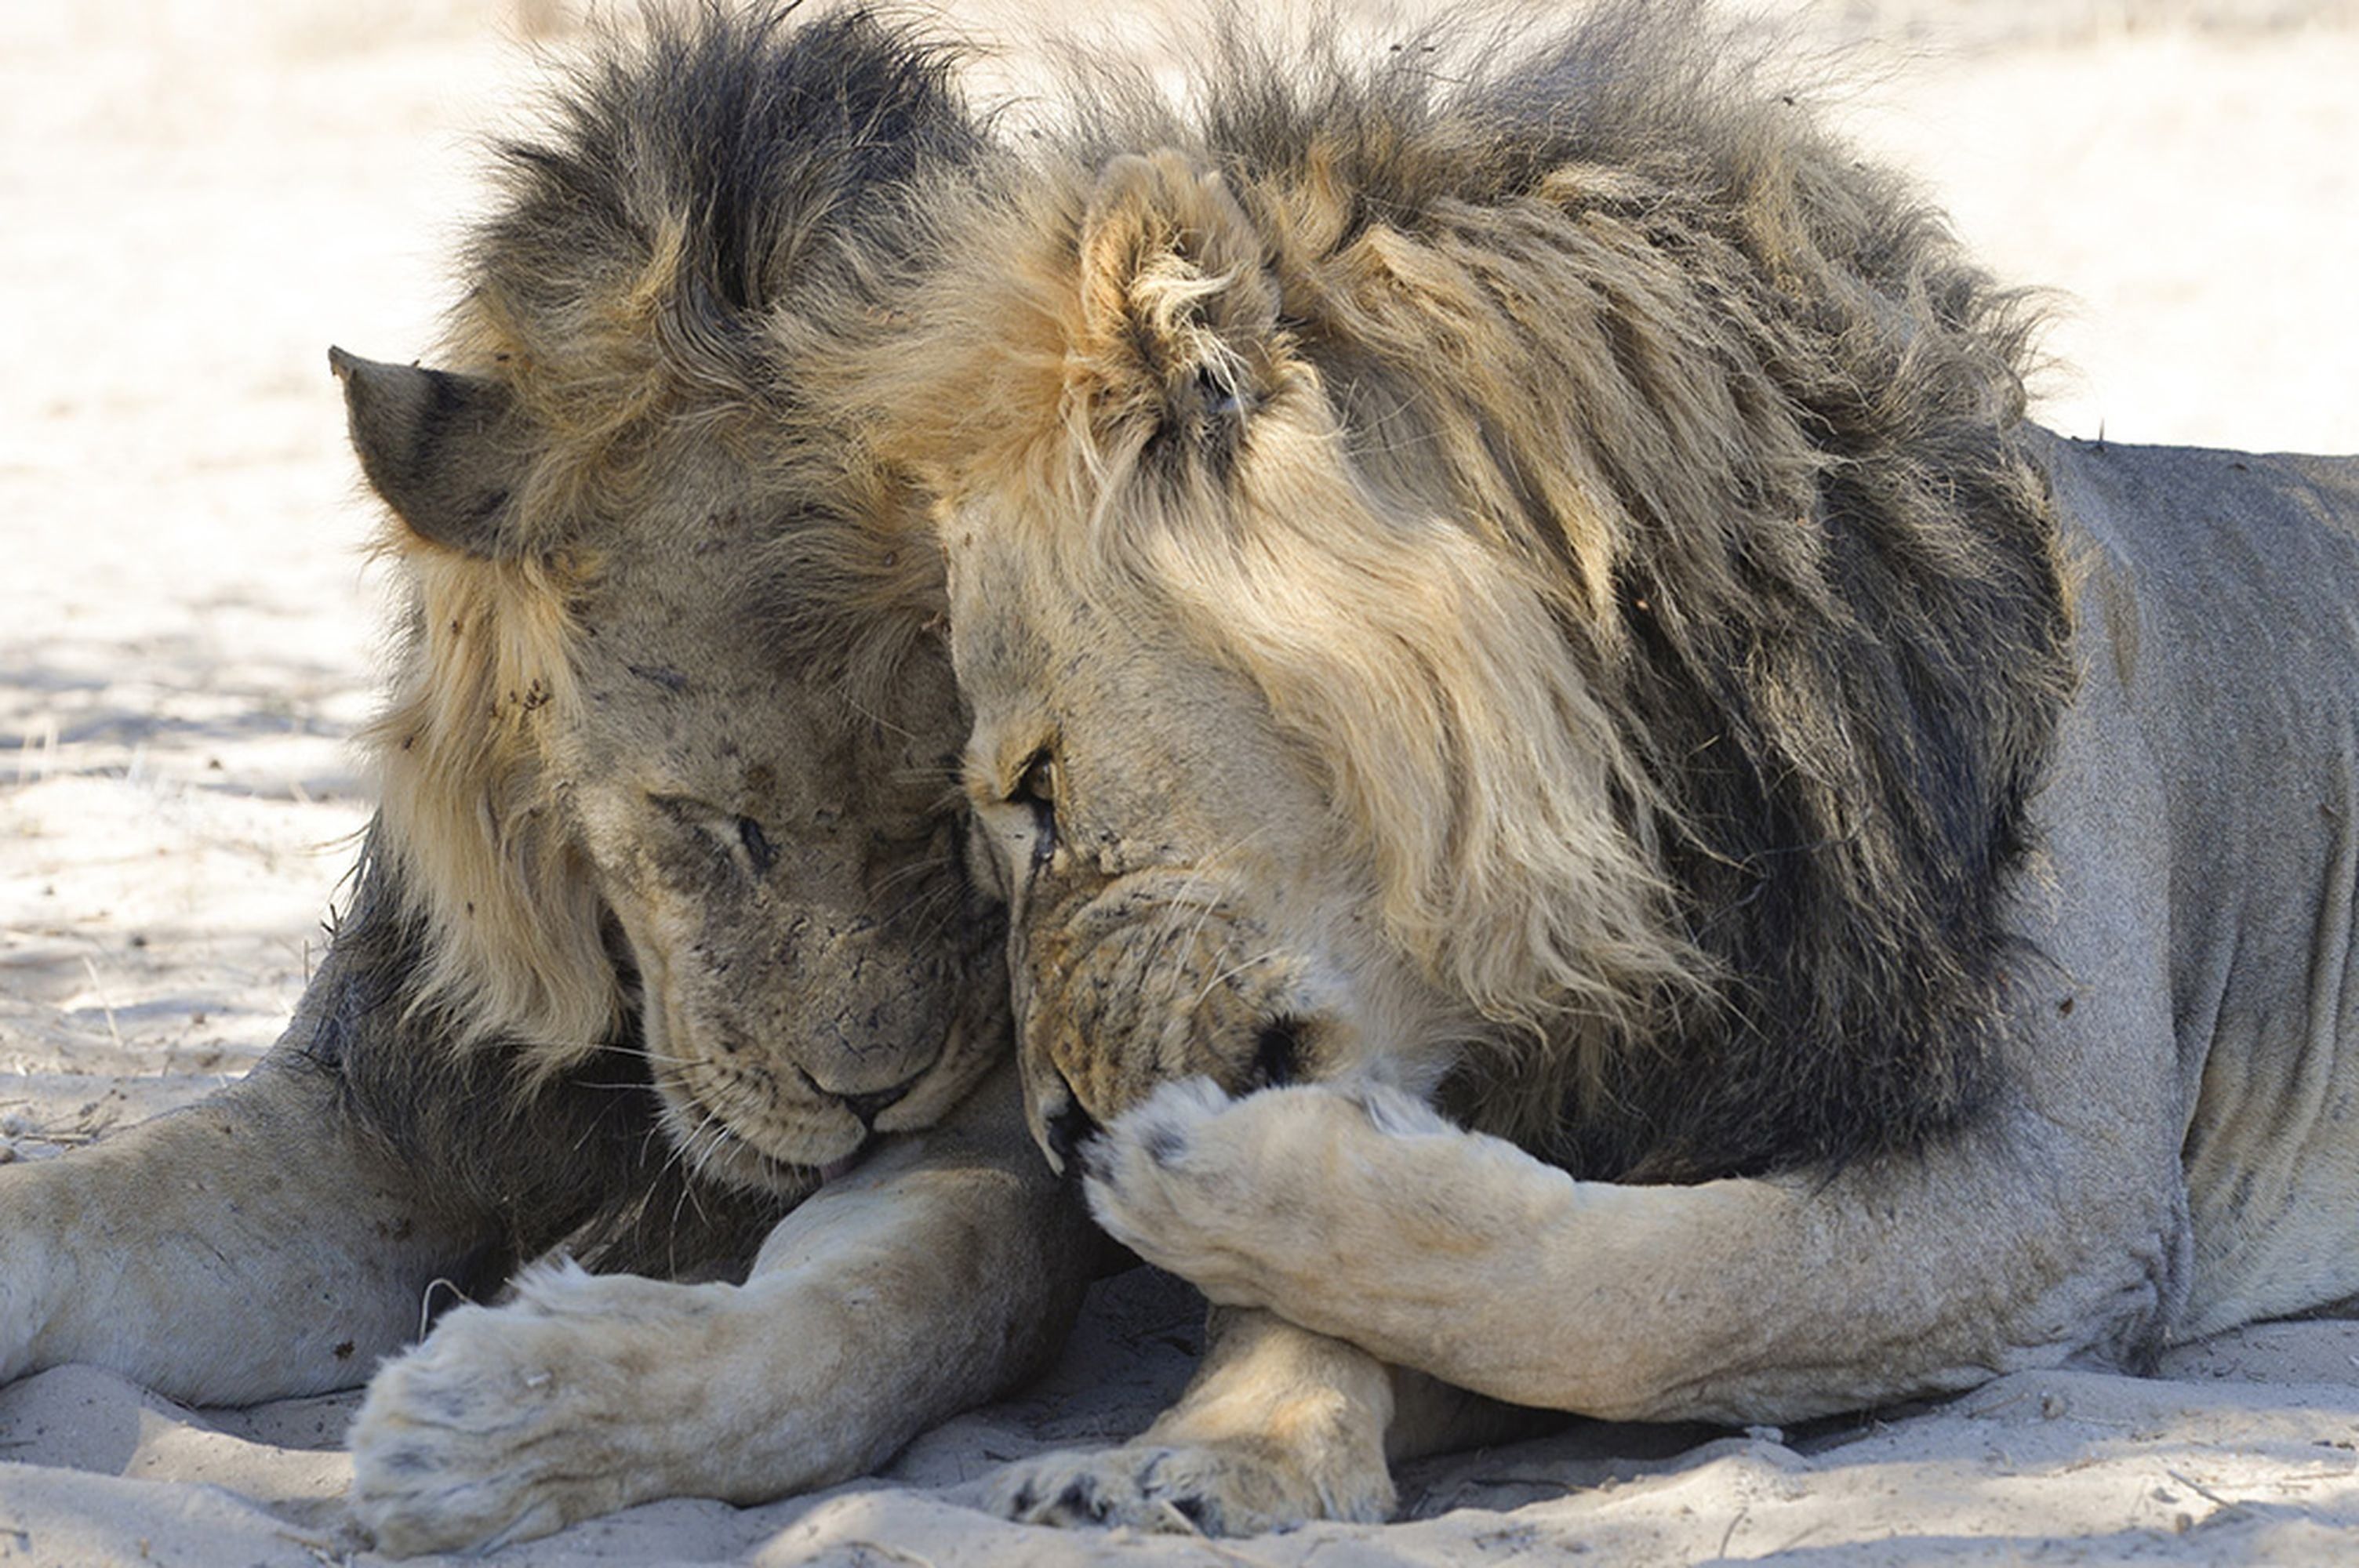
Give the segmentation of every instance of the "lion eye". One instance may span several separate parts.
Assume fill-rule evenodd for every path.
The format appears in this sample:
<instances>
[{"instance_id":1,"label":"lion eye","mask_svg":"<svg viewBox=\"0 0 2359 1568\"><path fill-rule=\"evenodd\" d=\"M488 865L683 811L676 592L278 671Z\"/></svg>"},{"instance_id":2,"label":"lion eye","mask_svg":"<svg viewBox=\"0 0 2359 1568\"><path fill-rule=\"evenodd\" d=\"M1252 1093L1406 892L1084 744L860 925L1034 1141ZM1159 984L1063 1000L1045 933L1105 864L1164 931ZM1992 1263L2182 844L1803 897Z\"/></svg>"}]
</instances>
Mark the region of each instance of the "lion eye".
<instances>
[{"instance_id":1,"label":"lion eye","mask_svg":"<svg viewBox=\"0 0 2359 1568\"><path fill-rule=\"evenodd\" d=\"M1057 767L1052 752L1045 747L1031 756L1009 796L1011 802L1030 806L1034 819L1035 834L1032 849L1032 868L1035 875L1046 865L1054 853L1056 839Z\"/></svg>"},{"instance_id":2,"label":"lion eye","mask_svg":"<svg viewBox=\"0 0 2359 1568\"><path fill-rule=\"evenodd\" d=\"M740 816L735 820L738 836L756 876L766 876L777 860L777 852L758 822L749 816Z\"/></svg>"},{"instance_id":3,"label":"lion eye","mask_svg":"<svg viewBox=\"0 0 2359 1568\"><path fill-rule=\"evenodd\" d=\"M1012 793L1011 799L1038 806L1053 806L1057 791L1056 764L1052 753L1044 747L1029 759Z\"/></svg>"}]
</instances>

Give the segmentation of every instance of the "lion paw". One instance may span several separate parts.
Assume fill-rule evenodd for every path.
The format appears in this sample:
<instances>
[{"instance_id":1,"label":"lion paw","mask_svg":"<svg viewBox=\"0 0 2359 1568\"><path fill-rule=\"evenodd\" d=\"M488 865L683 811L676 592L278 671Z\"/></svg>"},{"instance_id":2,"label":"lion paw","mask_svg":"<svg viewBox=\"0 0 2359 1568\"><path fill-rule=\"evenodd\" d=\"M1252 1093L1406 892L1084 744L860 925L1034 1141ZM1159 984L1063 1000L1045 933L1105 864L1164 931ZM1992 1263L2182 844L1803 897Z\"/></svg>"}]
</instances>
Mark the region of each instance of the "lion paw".
<instances>
[{"instance_id":1,"label":"lion paw","mask_svg":"<svg viewBox=\"0 0 2359 1568\"><path fill-rule=\"evenodd\" d=\"M1389 1517L1396 1498L1391 1481L1380 1460L1372 1466L1335 1456L1323 1465L1267 1438L1160 1444L1146 1440L1103 1452L1056 1452L1006 1466L988 1482L985 1507L1016 1521L1059 1527L1096 1526L1216 1536L1243 1536L1287 1529L1317 1519L1379 1523Z\"/></svg>"},{"instance_id":2,"label":"lion paw","mask_svg":"<svg viewBox=\"0 0 2359 1568\"><path fill-rule=\"evenodd\" d=\"M355 1474L350 1500L355 1516L390 1555L495 1546L551 1532L574 1520L629 1506L647 1487L644 1459L623 1440L647 1422L618 1359L620 1322L630 1318L633 1289L681 1290L640 1280L592 1277L569 1265L527 1275L515 1302L493 1307L465 1305L447 1314L422 1345L380 1368L349 1433Z\"/></svg>"},{"instance_id":3,"label":"lion paw","mask_svg":"<svg viewBox=\"0 0 2359 1568\"><path fill-rule=\"evenodd\" d=\"M1208 1079L1195 1079L1163 1086L1084 1145L1082 1153L1084 1190L1091 1211L1108 1234L1158 1266L1181 1276L1223 1303L1245 1303L1254 1276L1251 1214L1256 1174L1223 1124L1238 1106Z\"/></svg>"},{"instance_id":4,"label":"lion paw","mask_svg":"<svg viewBox=\"0 0 2359 1568\"><path fill-rule=\"evenodd\" d=\"M1190 1281L1221 1304L1272 1306L1280 1281L1297 1273L1321 1274L1321 1256L1385 1195L1361 1194L1339 1186L1337 1173L1397 1152L1406 1138L1432 1134L1463 1137L1430 1109L1397 1091L1378 1087L1348 1092L1322 1085L1271 1089L1232 1100L1207 1079L1167 1084L1114 1122L1083 1150L1085 1190L1092 1211L1107 1232L1147 1260ZM1361 1159L1343 1162L1334 1153L1347 1143Z\"/></svg>"}]
</instances>

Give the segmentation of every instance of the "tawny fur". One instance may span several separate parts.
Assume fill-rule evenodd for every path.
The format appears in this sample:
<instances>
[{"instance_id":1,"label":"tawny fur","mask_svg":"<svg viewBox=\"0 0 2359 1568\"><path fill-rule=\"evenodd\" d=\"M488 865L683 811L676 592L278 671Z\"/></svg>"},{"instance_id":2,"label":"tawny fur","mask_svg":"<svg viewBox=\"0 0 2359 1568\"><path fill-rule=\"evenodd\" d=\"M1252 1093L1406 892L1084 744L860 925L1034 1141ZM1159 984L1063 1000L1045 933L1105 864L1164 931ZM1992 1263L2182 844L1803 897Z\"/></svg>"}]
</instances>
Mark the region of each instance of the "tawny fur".
<instances>
[{"instance_id":1,"label":"tawny fur","mask_svg":"<svg viewBox=\"0 0 2359 1568\"><path fill-rule=\"evenodd\" d=\"M689 431L721 443L772 492L798 492L804 513L746 545L745 635L871 712L902 682L924 621L908 589L864 591L859 576L882 571L853 516L905 502L803 408L796 394L798 355L824 355L842 323L875 311L874 274L888 272L911 222L894 183L973 157L980 143L951 106L946 56L854 14L817 26L832 38L781 56L798 74L762 83L742 74L786 24L769 10L726 17L715 9L692 22L663 18L567 74L549 99L548 135L503 145L504 203L473 239L465 291L437 362L487 379L512 398L527 438L495 524L507 559L482 560L419 537L395 520L383 540L413 598L387 710L364 735L383 793L383 854L427 923L427 957L416 1002L439 1011L454 1046L505 1035L534 1042L536 1071L559 1072L624 1026L629 1000L609 961L601 908L548 774L551 740L581 721L578 602L598 579L597 532L643 505L651 469ZM830 75L832 50L858 69ZM833 118L842 130L804 135Z\"/></svg>"},{"instance_id":2,"label":"tawny fur","mask_svg":"<svg viewBox=\"0 0 2359 1568\"><path fill-rule=\"evenodd\" d=\"M1452 1087L1465 1110L1589 1173L1695 1178L1898 1149L1966 1120L1986 1097L2008 963L1995 890L2027 852L2022 811L2069 687L2065 603L2045 484L2015 439L2033 315L1965 258L1937 214L1897 177L1859 161L1765 82L1734 37L1693 8L1606 5L1550 37L1419 38L1373 65L1232 42L1177 104L1112 70L1084 77L1076 124L1038 168L971 202L944 228L940 275L847 396L880 413L883 444L949 498L951 547L974 536L1115 622L1164 613L1258 693L1277 727L1313 758L1372 877L1393 946L1478 1014L1496 1049Z\"/></svg>"},{"instance_id":3,"label":"tawny fur","mask_svg":"<svg viewBox=\"0 0 2359 1568\"><path fill-rule=\"evenodd\" d=\"M471 250L446 372L333 353L364 470L394 514L386 540L408 598L387 710L369 734L384 795L328 951L278 1044L247 1078L67 1160L0 1168L0 1378L87 1360L195 1403L247 1403L374 1382L352 1432L354 1517L386 1552L485 1547L658 1496L768 1498L859 1474L927 1427L1025 1378L1057 1344L1086 1279L1086 1218L1025 1139L1007 1046L1001 918L962 874L953 762L963 720L943 647L870 514L915 503L795 391L906 250L905 190L920 168L971 159L976 135L936 50L857 10L789 22L783 7L703 5L592 38L537 133L504 150L506 189Z\"/></svg>"},{"instance_id":4,"label":"tawny fur","mask_svg":"<svg viewBox=\"0 0 2359 1568\"><path fill-rule=\"evenodd\" d=\"M1083 1164L1094 1212L1123 1241L1245 1314L1263 1369L1212 1357L1171 1419L1188 1441L1025 1461L994 1495L1024 1516L1125 1523L1330 1508L1312 1474L1382 1478L1351 1453L1397 1398L1381 1361L1495 1397L1608 1418L1777 1422L1964 1388L2022 1367L2146 1366L2168 1341L2352 1295L2359 1062L2351 866L2359 856L2359 461L2067 444L2023 420L2031 313L1984 277L1905 183L1854 158L1693 6L1605 4L1549 42L1431 39L1361 68L1327 48L1230 51L1183 100L1103 81L1042 167L960 209L912 333L846 395L931 489L959 676L974 712L967 788L1010 903L1016 1006L1036 1138ZM1287 1408L1323 1391L1338 1419L1269 1453ZM1258 1431L1195 1423L1189 1411L1259 1410Z\"/></svg>"}]
</instances>

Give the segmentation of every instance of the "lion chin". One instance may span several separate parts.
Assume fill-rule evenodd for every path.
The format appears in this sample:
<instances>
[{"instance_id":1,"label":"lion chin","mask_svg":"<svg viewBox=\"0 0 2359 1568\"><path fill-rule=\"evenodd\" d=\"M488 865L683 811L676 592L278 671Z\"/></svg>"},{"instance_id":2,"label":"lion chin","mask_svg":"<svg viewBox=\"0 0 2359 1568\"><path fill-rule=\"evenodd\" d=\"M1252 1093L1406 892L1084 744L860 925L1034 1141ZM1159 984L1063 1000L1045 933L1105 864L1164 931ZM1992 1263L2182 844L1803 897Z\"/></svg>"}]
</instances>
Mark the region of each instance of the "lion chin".
<instances>
[{"instance_id":1,"label":"lion chin","mask_svg":"<svg viewBox=\"0 0 2359 1568\"><path fill-rule=\"evenodd\" d=\"M655 1080L663 1130L690 1173L698 1179L788 1197L803 1195L817 1183L849 1169L868 1141L869 1130L846 1110L828 1117L826 1102L813 1101L805 1115L796 1116L775 1105L764 1105L759 1121L693 1096L674 1077L659 1074Z\"/></svg>"},{"instance_id":2,"label":"lion chin","mask_svg":"<svg viewBox=\"0 0 2359 1568\"><path fill-rule=\"evenodd\" d=\"M680 1030L649 1028L647 1037L662 1129L679 1158L695 1178L792 1199L853 1170L884 1136L932 1126L958 1104L1002 1055L995 1031L979 1049L968 1022L956 1022L932 1065L908 1082L869 1094L829 1094L801 1070L734 1076L698 1070L709 1058L682 1044Z\"/></svg>"}]
</instances>

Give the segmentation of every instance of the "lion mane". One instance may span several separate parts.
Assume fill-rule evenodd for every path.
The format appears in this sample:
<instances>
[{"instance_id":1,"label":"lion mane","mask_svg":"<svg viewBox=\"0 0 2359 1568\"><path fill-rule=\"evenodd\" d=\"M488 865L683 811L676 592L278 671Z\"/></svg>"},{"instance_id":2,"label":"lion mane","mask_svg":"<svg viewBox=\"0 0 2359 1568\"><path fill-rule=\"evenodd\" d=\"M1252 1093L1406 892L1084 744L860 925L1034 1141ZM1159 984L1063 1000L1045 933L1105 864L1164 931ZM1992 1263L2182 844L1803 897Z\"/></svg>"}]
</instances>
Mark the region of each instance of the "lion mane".
<instances>
[{"instance_id":1,"label":"lion mane","mask_svg":"<svg viewBox=\"0 0 2359 1568\"><path fill-rule=\"evenodd\" d=\"M929 159L964 157L973 137L948 85L946 60L857 12L809 24L789 51L765 41L786 25L783 9L650 23L648 36L567 77L548 137L501 146L506 201L477 232L443 361L497 378L512 391L537 436L519 493L501 497L497 526L512 548L495 561L460 552L392 521L382 547L401 563L410 594L392 701L365 738L383 789L382 843L425 925L426 968L416 1000L443 1011L460 1044L500 1033L534 1043L538 1065L558 1070L622 1026L627 1010L594 893L560 832L543 767L549 734L578 720L572 603L598 563L567 546L585 514L629 504L650 436L669 421L701 421L745 429L771 463L807 476L824 506L748 569L769 583L778 637L822 624L842 637L800 635L797 651L825 651L860 685L889 682L914 625L846 575L861 564L821 537L860 504L856 483L794 398L787 354L746 325L791 279L796 315L822 325L857 293L859 271L894 246L889 201L875 200ZM833 579L810 568L840 561Z\"/></svg>"},{"instance_id":2,"label":"lion mane","mask_svg":"<svg viewBox=\"0 0 2359 1568\"><path fill-rule=\"evenodd\" d=\"M583 720L579 604L601 569L582 523L632 506L655 438L668 427L694 423L724 434L809 505L762 532L744 564L752 636L862 705L899 679L925 618L903 607L924 596L867 551L853 518L877 504L878 483L796 396L797 354L827 352L832 321L868 308L866 277L901 247L893 194L929 163L969 159L978 145L941 51L858 11L790 24L786 5L732 14L712 6L647 16L637 32L601 31L551 87L543 132L496 147L502 200L473 232L440 362L500 387L513 412L515 484L471 503L479 534L432 537L391 515L378 544L406 592L386 706L364 736L382 802L336 934L347 979L328 996L312 1054L335 1059L349 1094L407 1157L438 1162L519 1216L518 1257L565 1243L600 1268L647 1267L621 1239L568 1231L648 1221L647 1247L692 1249L693 1219L730 1233L743 1195L680 1196L680 1173L625 1088L646 1076L637 1057L636 976L576 845L549 767L552 740ZM440 1037L443 1052L345 1051L367 1013L400 1009L406 1036ZM505 1190L526 1167L561 1180L545 1193ZM560 1152L535 1163L502 1152L519 1137ZM585 1220L582 1194L606 1195L628 1210ZM370 470L382 490L431 478Z\"/></svg>"},{"instance_id":3,"label":"lion mane","mask_svg":"<svg viewBox=\"0 0 2359 1568\"><path fill-rule=\"evenodd\" d=\"M1971 264L1939 213L1901 178L1859 162L1764 78L1759 51L1693 6L1609 4L1547 39L1420 36L1362 67L1334 49L1232 42L1179 103L1151 82L1091 65L1046 172L985 193L940 229L938 274L909 327L853 386L896 458L940 486L1071 498L1065 527L1036 524L1021 543L1110 613L1150 592L1258 687L1278 725L1310 750L1369 851L1392 939L1498 1024L1498 1049L1473 1054L1449 1091L1460 1110L1589 1176L1671 1182L1855 1161L1918 1144L1972 1118L1993 1096L2010 975L2037 959L2006 935L2002 891L2032 853L2025 813L2072 680L2057 517L2021 429L2038 310Z\"/></svg>"}]
</instances>

